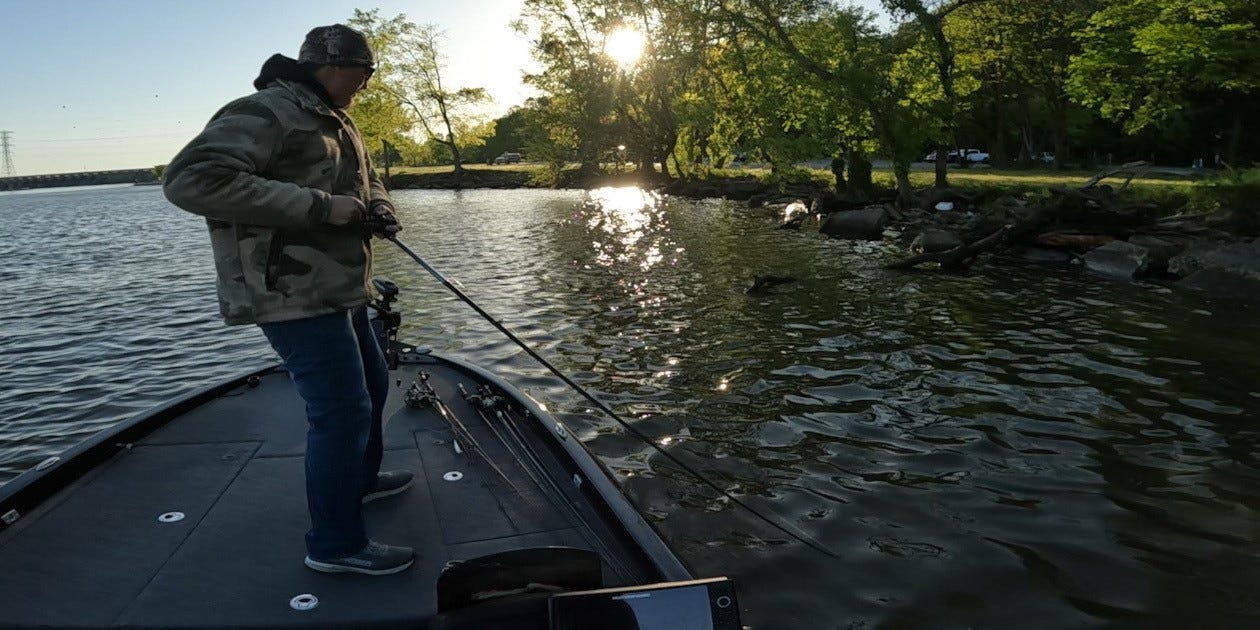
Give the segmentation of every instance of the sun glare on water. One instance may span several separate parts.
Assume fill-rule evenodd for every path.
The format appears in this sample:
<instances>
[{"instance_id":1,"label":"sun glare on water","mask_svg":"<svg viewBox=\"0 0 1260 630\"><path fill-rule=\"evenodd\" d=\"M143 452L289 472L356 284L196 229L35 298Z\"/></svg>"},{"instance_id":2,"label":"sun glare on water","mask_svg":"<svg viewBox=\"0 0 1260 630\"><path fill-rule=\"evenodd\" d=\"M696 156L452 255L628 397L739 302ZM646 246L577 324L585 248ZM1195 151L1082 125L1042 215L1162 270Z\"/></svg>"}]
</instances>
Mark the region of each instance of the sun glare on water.
<instances>
[{"instance_id":1,"label":"sun glare on water","mask_svg":"<svg viewBox=\"0 0 1260 630\"><path fill-rule=\"evenodd\" d=\"M634 65L642 55L646 44L646 38L642 32L630 27L621 27L611 33L605 43L605 53L623 68L627 68Z\"/></svg>"}]
</instances>

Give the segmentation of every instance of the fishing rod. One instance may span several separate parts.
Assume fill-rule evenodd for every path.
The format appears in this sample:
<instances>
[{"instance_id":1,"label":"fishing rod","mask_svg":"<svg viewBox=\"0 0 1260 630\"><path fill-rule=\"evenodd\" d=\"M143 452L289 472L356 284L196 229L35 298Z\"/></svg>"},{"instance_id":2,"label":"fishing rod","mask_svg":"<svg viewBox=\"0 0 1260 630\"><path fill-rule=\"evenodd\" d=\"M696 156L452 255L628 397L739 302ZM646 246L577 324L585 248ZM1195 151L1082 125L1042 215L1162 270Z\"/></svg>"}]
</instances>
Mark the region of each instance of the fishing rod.
<instances>
[{"instance_id":1,"label":"fishing rod","mask_svg":"<svg viewBox=\"0 0 1260 630\"><path fill-rule=\"evenodd\" d=\"M487 413L493 411L496 417L506 430L512 433L514 438L520 439L513 430L510 423L500 409L505 402L493 393L487 385L480 386L475 393L469 392L461 382L457 387L461 396L468 404L474 408L485 424L513 455L517 460L534 459L526 453L522 453L513 444L514 440L509 440ZM531 466L523 466L528 476L537 486L542 487L543 483Z\"/></svg>"},{"instance_id":2,"label":"fishing rod","mask_svg":"<svg viewBox=\"0 0 1260 630\"><path fill-rule=\"evenodd\" d=\"M430 382L430 374L422 371L419 376L419 381L413 384L406 397L409 405L413 399L418 404L431 403L451 428L458 447L459 441L463 441L466 449L480 456L512 489L518 495L523 495L509 477L494 463L468 429L438 395Z\"/></svg>"},{"instance_id":3,"label":"fishing rod","mask_svg":"<svg viewBox=\"0 0 1260 630\"><path fill-rule=\"evenodd\" d=\"M795 531L787 524L779 522L760 512L703 475L674 455L667 451L648 436L621 418L608 406L596 398L550 363L514 334L499 321L479 306L441 273L391 233L385 237L393 243L460 299L558 378L614 420L632 435L642 440L670 461L695 478L770 526L796 540L835 559L839 556L805 533Z\"/></svg>"}]
</instances>

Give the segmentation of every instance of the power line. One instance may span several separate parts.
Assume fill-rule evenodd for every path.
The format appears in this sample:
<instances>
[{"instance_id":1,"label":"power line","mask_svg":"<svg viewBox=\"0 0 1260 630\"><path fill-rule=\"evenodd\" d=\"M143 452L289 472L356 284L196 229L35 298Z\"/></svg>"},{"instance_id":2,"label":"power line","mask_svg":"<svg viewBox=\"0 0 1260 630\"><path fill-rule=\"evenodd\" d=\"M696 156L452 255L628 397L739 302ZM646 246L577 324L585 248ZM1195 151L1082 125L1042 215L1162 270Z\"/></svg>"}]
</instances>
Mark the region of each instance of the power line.
<instances>
[{"instance_id":1,"label":"power line","mask_svg":"<svg viewBox=\"0 0 1260 630\"><path fill-rule=\"evenodd\" d=\"M15 176L16 172L12 159L10 143L10 139L12 135L13 131L0 131L0 153L2 153L2 172L5 177L10 177Z\"/></svg>"}]
</instances>

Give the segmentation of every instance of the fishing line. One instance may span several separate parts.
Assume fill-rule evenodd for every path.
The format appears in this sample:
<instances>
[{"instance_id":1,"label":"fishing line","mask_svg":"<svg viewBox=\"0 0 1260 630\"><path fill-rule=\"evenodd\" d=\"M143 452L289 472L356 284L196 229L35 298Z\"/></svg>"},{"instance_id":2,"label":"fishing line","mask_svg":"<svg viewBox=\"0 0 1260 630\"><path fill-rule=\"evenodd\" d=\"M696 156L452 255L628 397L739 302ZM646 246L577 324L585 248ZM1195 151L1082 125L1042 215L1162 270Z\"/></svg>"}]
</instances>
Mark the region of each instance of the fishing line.
<instances>
[{"instance_id":1,"label":"fishing line","mask_svg":"<svg viewBox=\"0 0 1260 630\"><path fill-rule=\"evenodd\" d=\"M547 361L496 319L483 309L438 271L395 236L386 237L460 299L558 378L614 420L631 434L640 439L683 470L770 526L815 550L834 558L840 557L804 532L796 532L788 525L763 514L716 484L674 455L667 451L648 436L621 418L609 407L588 392Z\"/></svg>"}]
</instances>

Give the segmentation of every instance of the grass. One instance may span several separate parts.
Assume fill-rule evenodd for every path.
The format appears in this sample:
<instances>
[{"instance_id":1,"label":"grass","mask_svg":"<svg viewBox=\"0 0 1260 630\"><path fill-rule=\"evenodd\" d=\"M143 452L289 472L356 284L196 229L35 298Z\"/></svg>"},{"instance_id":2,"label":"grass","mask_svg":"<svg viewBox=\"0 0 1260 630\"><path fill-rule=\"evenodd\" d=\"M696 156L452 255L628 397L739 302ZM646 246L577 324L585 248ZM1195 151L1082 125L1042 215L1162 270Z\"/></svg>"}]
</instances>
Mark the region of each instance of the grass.
<instances>
[{"instance_id":1,"label":"grass","mask_svg":"<svg viewBox=\"0 0 1260 630\"><path fill-rule=\"evenodd\" d=\"M1003 195L1042 194L1051 186L1079 187L1097 175L1098 171L1062 171L976 168L967 170L951 169L948 176L952 187L980 192L987 198ZM1221 177L1197 180L1174 174L1147 173L1132 179L1123 194L1132 201L1152 203L1166 213L1189 205L1198 206L1230 194L1240 183L1234 181L1224 182ZM471 172L508 172L529 173L537 177L545 173L549 167L540 163L524 163L501 165L470 163L463 166ZM833 183L832 174L827 169L797 168L781 176L789 182L806 182L826 188ZM745 168L741 169L715 169L709 176L714 179L729 179L753 177L767 182L772 177L768 168ZM416 167L393 167L392 173L407 175L435 175L452 173L451 165ZM895 191L895 181L891 169L874 169L873 182L886 191ZM934 172L915 169L910 175L912 184L918 189L929 188L934 184ZM1127 173L1107 178L1104 183L1117 187L1124 183ZM1260 179L1256 171L1246 172L1248 192L1256 186L1255 179ZM576 171L577 164L568 164L563 171Z\"/></svg>"},{"instance_id":2,"label":"grass","mask_svg":"<svg viewBox=\"0 0 1260 630\"><path fill-rule=\"evenodd\" d=\"M952 171L949 175L950 183L953 187L1005 194L1033 194L1044 193L1050 186L1080 187L1096 176L1097 172L1061 172L993 170L988 169L981 171ZM1144 175L1132 179L1122 194L1127 198L1139 203L1152 203L1165 212L1183 207L1194 197L1198 182L1181 177L1172 177L1160 175ZM910 180L917 189L931 187L934 183L934 174L930 172L913 172ZM1118 189L1124 184L1127 174L1121 174L1102 181ZM876 177L880 184L894 186L892 174L880 172Z\"/></svg>"},{"instance_id":3,"label":"grass","mask_svg":"<svg viewBox=\"0 0 1260 630\"><path fill-rule=\"evenodd\" d=\"M1063 171L975 168L966 170L951 168L948 175L951 187L979 192L986 197L994 197L1002 195L1043 194L1050 186L1080 187L1097 175L1097 171ZM1201 194L1204 189L1203 183L1178 175L1149 173L1132 179L1124 193L1127 198L1137 202L1153 203L1164 211L1181 208ZM801 168L786 176L792 181L805 181L822 186L830 186L833 182L832 173L827 169ZM767 182L771 176L768 168L714 170L713 175L720 178L728 178L753 176ZM890 193L896 189L895 179L891 169L873 169L872 179L876 186ZM910 180L915 189L931 188L935 182L934 171L925 169L911 171ZM1103 183L1118 187L1124 183L1127 173L1107 178Z\"/></svg>"},{"instance_id":4,"label":"grass","mask_svg":"<svg viewBox=\"0 0 1260 630\"><path fill-rule=\"evenodd\" d=\"M478 163L464 163L464 169L470 171L530 172L534 172L543 168L540 164L525 163L494 165L489 165ZM449 165L425 166L414 167L410 166L403 166L391 167L391 174L425 175L438 174L444 174L453 172L453 166Z\"/></svg>"}]
</instances>

